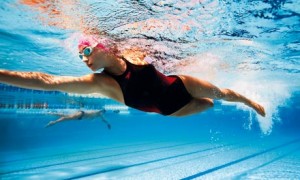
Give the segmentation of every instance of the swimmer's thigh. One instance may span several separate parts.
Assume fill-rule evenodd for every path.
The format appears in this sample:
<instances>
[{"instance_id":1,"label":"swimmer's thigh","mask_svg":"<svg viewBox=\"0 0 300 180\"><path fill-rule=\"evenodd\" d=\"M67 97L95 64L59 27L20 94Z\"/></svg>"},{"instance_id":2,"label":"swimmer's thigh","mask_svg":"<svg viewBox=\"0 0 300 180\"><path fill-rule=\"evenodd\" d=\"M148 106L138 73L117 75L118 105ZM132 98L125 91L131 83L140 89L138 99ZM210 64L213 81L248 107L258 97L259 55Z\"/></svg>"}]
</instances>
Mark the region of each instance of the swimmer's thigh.
<instances>
[{"instance_id":1,"label":"swimmer's thigh","mask_svg":"<svg viewBox=\"0 0 300 180\"><path fill-rule=\"evenodd\" d=\"M174 113L169 116L173 116L178 117L190 115L197 113L199 113L203 111L208 109L209 108L213 107L213 103L212 99L206 98L201 98L199 99L193 98L189 103Z\"/></svg>"}]
</instances>

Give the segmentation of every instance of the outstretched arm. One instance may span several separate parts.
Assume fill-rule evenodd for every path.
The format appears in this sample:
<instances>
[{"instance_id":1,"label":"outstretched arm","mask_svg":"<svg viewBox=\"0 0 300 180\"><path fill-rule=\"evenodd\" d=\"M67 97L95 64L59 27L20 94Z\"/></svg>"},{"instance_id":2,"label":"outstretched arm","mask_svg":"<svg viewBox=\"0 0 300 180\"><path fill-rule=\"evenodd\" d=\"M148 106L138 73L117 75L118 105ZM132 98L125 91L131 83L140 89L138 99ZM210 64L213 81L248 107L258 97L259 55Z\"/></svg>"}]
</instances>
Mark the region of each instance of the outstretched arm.
<instances>
[{"instance_id":1,"label":"outstretched arm","mask_svg":"<svg viewBox=\"0 0 300 180\"><path fill-rule=\"evenodd\" d=\"M55 90L59 91L84 94L89 93L99 92L99 86L101 86L101 82L97 81L97 77L100 74L92 74L80 77L60 76L55 76L44 73L38 72L18 72L14 71L0 70L0 82L24 88L28 88L33 89L51 91Z\"/></svg>"},{"instance_id":2,"label":"outstretched arm","mask_svg":"<svg viewBox=\"0 0 300 180\"><path fill-rule=\"evenodd\" d=\"M103 114L100 114L100 117L102 121L106 124L109 129L111 129L111 126L108 122L104 117Z\"/></svg>"}]
</instances>

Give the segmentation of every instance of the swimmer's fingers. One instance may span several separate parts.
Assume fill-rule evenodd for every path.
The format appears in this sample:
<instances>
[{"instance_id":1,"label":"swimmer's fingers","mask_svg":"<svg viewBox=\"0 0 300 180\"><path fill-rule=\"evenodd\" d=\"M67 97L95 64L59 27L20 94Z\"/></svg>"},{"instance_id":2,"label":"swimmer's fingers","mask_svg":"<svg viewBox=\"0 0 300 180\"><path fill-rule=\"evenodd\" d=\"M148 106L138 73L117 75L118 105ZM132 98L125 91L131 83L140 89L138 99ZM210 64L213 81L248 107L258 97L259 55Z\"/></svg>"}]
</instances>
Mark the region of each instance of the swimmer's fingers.
<instances>
[{"instance_id":1,"label":"swimmer's fingers","mask_svg":"<svg viewBox=\"0 0 300 180\"><path fill-rule=\"evenodd\" d=\"M109 124L107 124L109 130L110 128L111 130L111 125Z\"/></svg>"}]
</instances>

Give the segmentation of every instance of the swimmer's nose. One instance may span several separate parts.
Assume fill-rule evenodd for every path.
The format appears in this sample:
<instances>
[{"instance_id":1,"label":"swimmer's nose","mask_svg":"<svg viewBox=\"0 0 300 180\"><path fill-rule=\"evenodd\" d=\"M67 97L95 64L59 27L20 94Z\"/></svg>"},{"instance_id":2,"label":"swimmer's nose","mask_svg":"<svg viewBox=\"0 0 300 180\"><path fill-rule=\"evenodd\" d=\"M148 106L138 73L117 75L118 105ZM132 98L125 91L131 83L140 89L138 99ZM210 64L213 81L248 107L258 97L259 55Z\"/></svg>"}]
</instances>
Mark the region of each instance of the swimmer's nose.
<instances>
[{"instance_id":1,"label":"swimmer's nose","mask_svg":"<svg viewBox=\"0 0 300 180\"><path fill-rule=\"evenodd\" d=\"M85 64L86 63L88 62L88 58L85 56L83 56L82 60Z\"/></svg>"}]
</instances>

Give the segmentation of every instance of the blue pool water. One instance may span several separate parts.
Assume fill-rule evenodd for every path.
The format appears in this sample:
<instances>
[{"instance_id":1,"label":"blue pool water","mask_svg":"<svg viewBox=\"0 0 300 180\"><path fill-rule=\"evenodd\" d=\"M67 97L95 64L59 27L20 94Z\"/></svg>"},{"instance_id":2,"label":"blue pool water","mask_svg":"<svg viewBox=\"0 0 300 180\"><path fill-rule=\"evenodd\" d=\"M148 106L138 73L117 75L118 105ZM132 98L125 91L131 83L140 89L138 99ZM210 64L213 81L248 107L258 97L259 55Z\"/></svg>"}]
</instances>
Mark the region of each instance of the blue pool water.
<instances>
[{"instance_id":1,"label":"blue pool water","mask_svg":"<svg viewBox=\"0 0 300 180\"><path fill-rule=\"evenodd\" d=\"M186 74L207 80L219 86L233 89L259 102L265 107L267 114L265 118L259 117L251 110L241 105L215 101L215 107L201 114L180 118L168 117L137 111L97 94L87 96L57 92L49 92L26 89L0 84L0 179L300 179L300 90L300 40L300 2L295 0L200 0L135 0L102 1L92 0L60 0L56 1L10 0L2 0L0 7L0 69L23 71L38 71L55 75L79 76L91 73L83 64L77 56L76 43L82 32L98 32L118 45L120 49L138 48L147 53L147 57L158 69L167 74ZM45 128L47 123L57 118L49 113L72 113L80 110L98 110L103 108L108 111L103 115L112 125L111 131L98 119L68 122Z\"/></svg>"}]
</instances>

